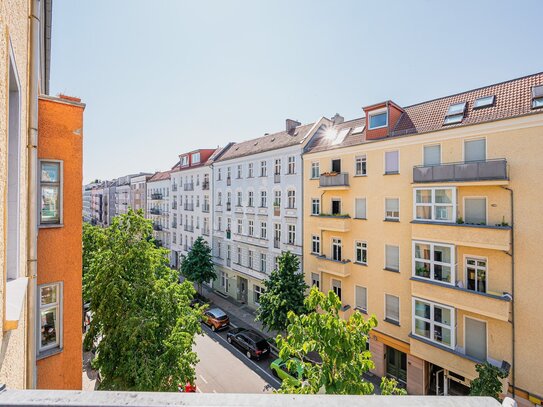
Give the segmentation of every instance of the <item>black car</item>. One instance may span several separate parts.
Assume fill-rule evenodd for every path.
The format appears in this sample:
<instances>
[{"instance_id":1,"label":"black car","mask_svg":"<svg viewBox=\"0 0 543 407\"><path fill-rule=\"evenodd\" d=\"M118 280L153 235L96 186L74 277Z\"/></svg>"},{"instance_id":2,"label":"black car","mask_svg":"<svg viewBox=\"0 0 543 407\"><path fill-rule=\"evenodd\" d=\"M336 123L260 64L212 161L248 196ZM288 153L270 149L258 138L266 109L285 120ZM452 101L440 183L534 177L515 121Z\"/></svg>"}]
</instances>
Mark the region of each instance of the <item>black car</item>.
<instances>
[{"instance_id":1,"label":"black car","mask_svg":"<svg viewBox=\"0 0 543 407\"><path fill-rule=\"evenodd\" d=\"M242 328L236 328L227 333L227 339L228 342L236 346L245 352L246 356L250 359L252 358L259 359L266 357L270 354L270 347L265 338L255 331Z\"/></svg>"},{"instance_id":2,"label":"black car","mask_svg":"<svg viewBox=\"0 0 543 407\"><path fill-rule=\"evenodd\" d=\"M196 293L190 303L190 306L193 308L200 307L204 305L209 303L209 300L205 297L197 293Z\"/></svg>"}]
</instances>

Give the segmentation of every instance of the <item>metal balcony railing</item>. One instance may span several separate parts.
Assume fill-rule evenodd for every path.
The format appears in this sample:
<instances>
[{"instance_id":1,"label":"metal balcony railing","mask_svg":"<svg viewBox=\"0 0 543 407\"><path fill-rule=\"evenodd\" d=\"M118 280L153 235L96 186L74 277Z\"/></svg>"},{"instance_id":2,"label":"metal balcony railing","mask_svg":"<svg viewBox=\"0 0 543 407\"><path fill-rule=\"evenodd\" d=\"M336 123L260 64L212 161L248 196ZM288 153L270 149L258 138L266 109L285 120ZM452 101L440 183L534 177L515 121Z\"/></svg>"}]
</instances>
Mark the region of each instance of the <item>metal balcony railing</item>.
<instances>
[{"instance_id":1,"label":"metal balcony railing","mask_svg":"<svg viewBox=\"0 0 543 407\"><path fill-rule=\"evenodd\" d=\"M184 206L184 210L189 211L194 211L194 204L192 203L185 203Z\"/></svg>"},{"instance_id":2,"label":"metal balcony railing","mask_svg":"<svg viewBox=\"0 0 543 407\"><path fill-rule=\"evenodd\" d=\"M185 224L184 227L184 231L193 232L194 230L194 226L192 225Z\"/></svg>"},{"instance_id":3,"label":"metal balcony railing","mask_svg":"<svg viewBox=\"0 0 543 407\"><path fill-rule=\"evenodd\" d=\"M177 184L172 184L172 191L175 192L179 189L178 188Z\"/></svg>"},{"instance_id":4,"label":"metal balcony railing","mask_svg":"<svg viewBox=\"0 0 543 407\"><path fill-rule=\"evenodd\" d=\"M152 193L151 195L151 199L155 200L159 200L163 199L163 194L161 193Z\"/></svg>"},{"instance_id":5,"label":"metal balcony railing","mask_svg":"<svg viewBox=\"0 0 543 407\"><path fill-rule=\"evenodd\" d=\"M151 208L150 211L151 214L156 215L160 215L161 212L159 208Z\"/></svg>"},{"instance_id":6,"label":"metal balcony railing","mask_svg":"<svg viewBox=\"0 0 543 407\"><path fill-rule=\"evenodd\" d=\"M227 202L226 205L226 209L227 211L231 211L231 202Z\"/></svg>"},{"instance_id":7,"label":"metal balcony railing","mask_svg":"<svg viewBox=\"0 0 543 407\"><path fill-rule=\"evenodd\" d=\"M210 209L210 208L209 204L204 204L202 207L202 212L207 213L209 213Z\"/></svg>"},{"instance_id":8,"label":"metal balcony railing","mask_svg":"<svg viewBox=\"0 0 543 407\"><path fill-rule=\"evenodd\" d=\"M349 186L349 178L348 173L329 173L325 174L320 174L320 187L332 187L345 186Z\"/></svg>"},{"instance_id":9,"label":"metal balcony railing","mask_svg":"<svg viewBox=\"0 0 543 407\"><path fill-rule=\"evenodd\" d=\"M177 228L177 223L176 222L172 222L171 227L173 228Z\"/></svg>"},{"instance_id":10,"label":"metal balcony railing","mask_svg":"<svg viewBox=\"0 0 543 407\"><path fill-rule=\"evenodd\" d=\"M204 181L202 184L202 190L209 190L209 181Z\"/></svg>"},{"instance_id":11,"label":"metal balcony railing","mask_svg":"<svg viewBox=\"0 0 543 407\"><path fill-rule=\"evenodd\" d=\"M184 186L184 191L193 191L194 189L194 183L185 183Z\"/></svg>"},{"instance_id":12,"label":"metal balcony railing","mask_svg":"<svg viewBox=\"0 0 543 407\"><path fill-rule=\"evenodd\" d=\"M162 225L155 223L153 223L153 229L156 231L162 231L163 229Z\"/></svg>"},{"instance_id":13,"label":"metal balcony railing","mask_svg":"<svg viewBox=\"0 0 543 407\"><path fill-rule=\"evenodd\" d=\"M493 159L481 161L448 163L439 165L423 166L425 165L413 167L413 182L417 183L434 182L448 182L471 181L498 180L507 180L507 163L506 159Z\"/></svg>"}]
</instances>

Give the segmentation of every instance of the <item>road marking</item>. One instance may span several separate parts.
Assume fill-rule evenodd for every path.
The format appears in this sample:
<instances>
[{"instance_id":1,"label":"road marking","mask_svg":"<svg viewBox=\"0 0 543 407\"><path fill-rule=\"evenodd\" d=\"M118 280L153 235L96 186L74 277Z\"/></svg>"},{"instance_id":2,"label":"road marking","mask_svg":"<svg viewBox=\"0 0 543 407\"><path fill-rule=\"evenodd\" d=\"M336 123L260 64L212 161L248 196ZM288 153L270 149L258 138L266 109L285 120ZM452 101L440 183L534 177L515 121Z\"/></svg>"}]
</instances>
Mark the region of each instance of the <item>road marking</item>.
<instances>
[{"instance_id":1,"label":"road marking","mask_svg":"<svg viewBox=\"0 0 543 407\"><path fill-rule=\"evenodd\" d=\"M208 384L208 381L201 375L198 376L204 381L204 383Z\"/></svg>"},{"instance_id":2,"label":"road marking","mask_svg":"<svg viewBox=\"0 0 543 407\"><path fill-rule=\"evenodd\" d=\"M235 324L230 322L230 326L234 328L234 329L238 328L238 325Z\"/></svg>"},{"instance_id":3,"label":"road marking","mask_svg":"<svg viewBox=\"0 0 543 407\"><path fill-rule=\"evenodd\" d=\"M273 376L265 370L263 369L257 364L250 360L251 364L262 372L268 377L272 379L278 386L281 386L281 382L280 382ZM218 338L229 345L228 346L234 349L242 355L245 360L247 360L244 353L236 347L228 342L228 341L219 335L217 333L217 338Z\"/></svg>"},{"instance_id":4,"label":"road marking","mask_svg":"<svg viewBox=\"0 0 543 407\"><path fill-rule=\"evenodd\" d=\"M198 387L195 389L200 393L202 393L202 390Z\"/></svg>"}]
</instances>

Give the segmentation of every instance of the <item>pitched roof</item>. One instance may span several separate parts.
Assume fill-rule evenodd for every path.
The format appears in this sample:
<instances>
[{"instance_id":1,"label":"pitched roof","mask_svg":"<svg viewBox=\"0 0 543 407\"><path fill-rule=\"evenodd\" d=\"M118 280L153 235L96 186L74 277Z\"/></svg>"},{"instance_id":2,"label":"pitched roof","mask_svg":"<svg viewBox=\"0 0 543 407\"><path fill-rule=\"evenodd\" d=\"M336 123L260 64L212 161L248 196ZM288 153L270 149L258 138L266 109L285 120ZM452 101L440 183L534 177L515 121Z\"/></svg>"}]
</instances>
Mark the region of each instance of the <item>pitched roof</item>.
<instances>
[{"instance_id":1,"label":"pitched roof","mask_svg":"<svg viewBox=\"0 0 543 407\"><path fill-rule=\"evenodd\" d=\"M314 123L297 126L292 132L283 131L271 134L265 136L234 144L221 156L215 161L220 162L232 159L260 153L273 150L292 146L300 144L305 140Z\"/></svg>"},{"instance_id":2,"label":"pitched roof","mask_svg":"<svg viewBox=\"0 0 543 407\"><path fill-rule=\"evenodd\" d=\"M152 182L165 180L170 179L170 174L172 171L170 170L168 171L158 172L153 175L148 181L148 182Z\"/></svg>"},{"instance_id":3,"label":"pitched roof","mask_svg":"<svg viewBox=\"0 0 543 407\"><path fill-rule=\"evenodd\" d=\"M365 131L360 131L363 127L365 123L365 118L358 118L335 125L326 129L319 130L316 135L306 148L306 151L314 152L355 145L365 142ZM345 130L346 134L343 133Z\"/></svg>"}]
</instances>

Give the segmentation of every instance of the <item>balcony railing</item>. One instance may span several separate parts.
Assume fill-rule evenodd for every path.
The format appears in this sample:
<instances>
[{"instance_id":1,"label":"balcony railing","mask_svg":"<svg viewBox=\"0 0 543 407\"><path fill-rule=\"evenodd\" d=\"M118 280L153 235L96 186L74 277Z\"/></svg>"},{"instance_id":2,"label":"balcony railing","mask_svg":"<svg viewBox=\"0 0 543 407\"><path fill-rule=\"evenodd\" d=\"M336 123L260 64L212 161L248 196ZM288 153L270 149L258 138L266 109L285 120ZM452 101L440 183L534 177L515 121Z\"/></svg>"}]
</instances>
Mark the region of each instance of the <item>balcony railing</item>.
<instances>
[{"instance_id":1,"label":"balcony railing","mask_svg":"<svg viewBox=\"0 0 543 407\"><path fill-rule=\"evenodd\" d=\"M177 184L172 184L172 191L175 192L179 189L178 188Z\"/></svg>"},{"instance_id":2,"label":"balcony railing","mask_svg":"<svg viewBox=\"0 0 543 407\"><path fill-rule=\"evenodd\" d=\"M187 211L194 211L194 204L192 203L185 203L184 206L184 210Z\"/></svg>"},{"instance_id":3,"label":"balcony railing","mask_svg":"<svg viewBox=\"0 0 543 407\"><path fill-rule=\"evenodd\" d=\"M156 231L162 231L163 229L162 225L155 223L153 225L153 229Z\"/></svg>"},{"instance_id":4,"label":"balcony railing","mask_svg":"<svg viewBox=\"0 0 543 407\"><path fill-rule=\"evenodd\" d=\"M344 187L349 186L349 177L348 173L329 173L325 174L320 174L320 187Z\"/></svg>"},{"instance_id":5,"label":"balcony railing","mask_svg":"<svg viewBox=\"0 0 543 407\"><path fill-rule=\"evenodd\" d=\"M150 211L151 214L156 215L160 215L161 212L160 209L156 208L151 208Z\"/></svg>"},{"instance_id":6,"label":"balcony railing","mask_svg":"<svg viewBox=\"0 0 543 407\"><path fill-rule=\"evenodd\" d=\"M172 204L172 209L177 209L177 201L173 201Z\"/></svg>"},{"instance_id":7,"label":"balcony railing","mask_svg":"<svg viewBox=\"0 0 543 407\"><path fill-rule=\"evenodd\" d=\"M202 190L209 190L209 181L204 181L202 184Z\"/></svg>"},{"instance_id":8,"label":"balcony railing","mask_svg":"<svg viewBox=\"0 0 543 407\"><path fill-rule=\"evenodd\" d=\"M194 183L185 183L184 186L184 191L193 191L194 189Z\"/></svg>"},{"instance_id":9,"label":"balcony railing","mask_svg":"<svg viewBox=\"0 0 543 407\"><path fill-rule=\"evenodd\" d=\"M495 159L472 162L466 162L448 163L439 165L425 166L415 166L413 169L413 182L418 183L441 182L475 181L496 180L507 180L507 163L506 159Z\"/></svg>"},{"instance_id":10,"label":"balcony railing","mask_svg":"<svg viewBox=\"0 0 543 407\"><path fill-rule=\"evenodd\" d=\"M209 204L204 204L202 207L202 212L207 213L209 213L210 209L210 208Z\"/></svg>"},{"instance_id":11,"label":"balcony railing","mask_svg":"<svg viewBox=\"0 0 543 407\"><path fill-rule=\"evenodd\" d=\"M159 200L163 199L163 194L161 193L152 193L151 195L151 199L154 200Z\"/></svg>"},{"instance_id":12,"label":"balcony railing","mask_svg":"<svg viewBox=\"0 0 543 407\"><path fill-rule=\"evenodd\" d=\"M172 228L177 228L177 223L176 222L172 222L171 225Z\"/></svg>"},{"instance_id":13,"label":"balcony railing","mask_svg":"<svg viewBox=\"0 0 543 407\"><path fill-rule=\"evenodd\" d=\"M231 202L227 202L226 205L226 209L227 211L231 211Z\"/></svg>"},{"instance_id":14,"label":"balcony railing","mask_svg":"<svg viewBox=\"0 0 543 407\"><path fill-rule=\"evenodd\" d=\"M193 232L194 230L194 226L192 225L185 224L184 227L184 231Z\"/></svg>"}]
</instances>

